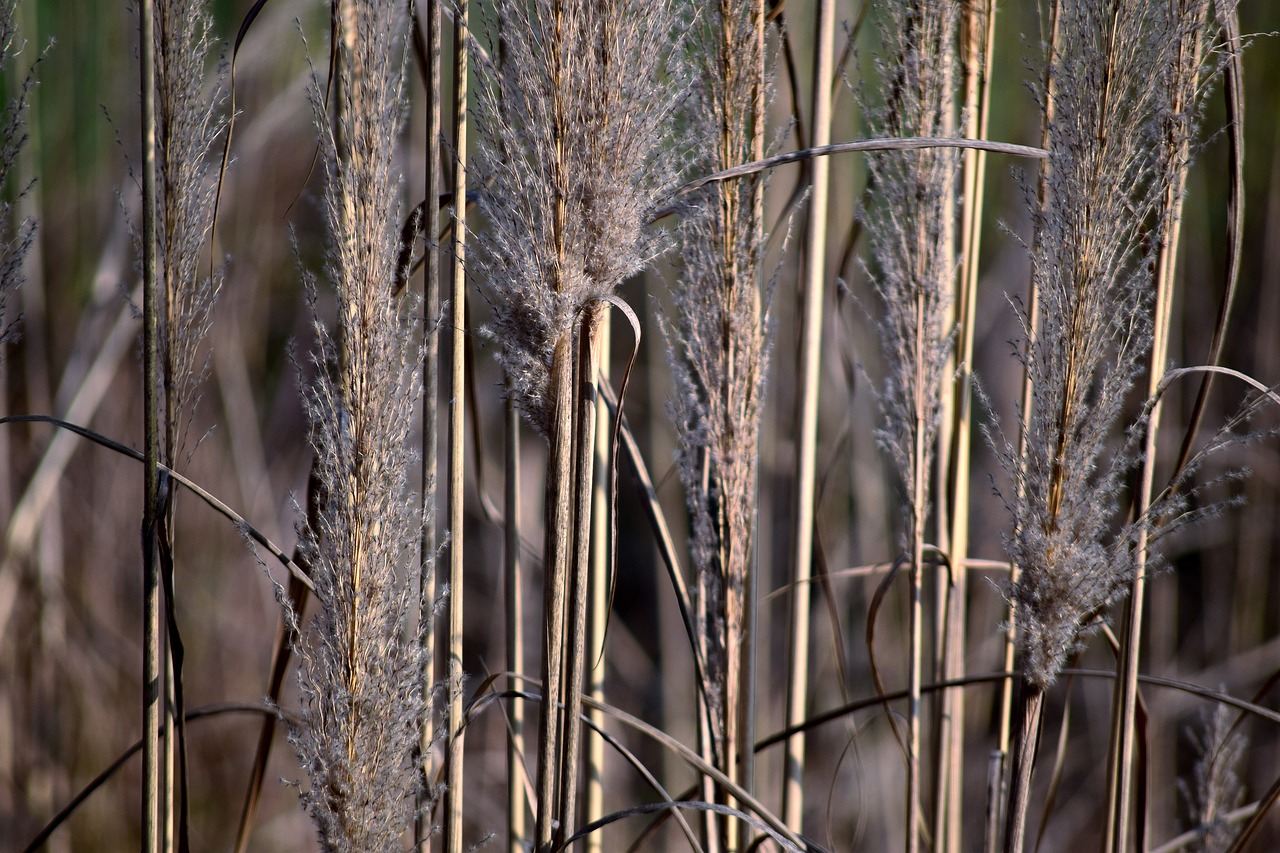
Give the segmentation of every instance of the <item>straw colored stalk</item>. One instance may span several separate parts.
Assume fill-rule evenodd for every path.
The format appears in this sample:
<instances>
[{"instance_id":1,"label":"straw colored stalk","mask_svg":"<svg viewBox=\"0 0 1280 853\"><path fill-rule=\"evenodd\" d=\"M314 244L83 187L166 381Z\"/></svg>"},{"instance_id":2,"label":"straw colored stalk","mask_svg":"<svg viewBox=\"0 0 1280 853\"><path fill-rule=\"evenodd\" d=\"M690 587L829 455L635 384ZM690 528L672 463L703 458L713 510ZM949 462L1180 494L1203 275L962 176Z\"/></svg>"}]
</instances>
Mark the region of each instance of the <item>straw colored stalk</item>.
<instances>
[{"instance_id":1,"label":"straw colored stalk","mask_svg":"<svg viewBox=\"0 0 1280 853\"><path fill-rule=\"evenodd\" d=\"M973 411L972 366L976 333L976 311L987 152L970 148L963 153L960 232L961 254L960 288L954 307L958 313L955 364L955 398L948 429L951 444L948 487L949 529L945 546L950 556L950 587L945 614L942 678L950 679L963 676L967 614L969 523ZM935 830L941 851L960 851L963 822L963 775L965 702L963 690L949 690L941 696L939 743L939 783L935 806ZM993 0L965 4L962 24L964 120L963 136L984 139L988 134L991 71L996 11Z\"/></svg>"},{"instance_id":2,"label":"straw colored stalk","mask_svg":"<svg viewBox=\"0 0 1280 853\"><path fill-rule=\"evenodd\" d=\"M1212 0L1182 0L1172 5L1171 31L1176 40L1172 54L1161 153L1163 159L1161 179L1163 195L1158 203L1158 234L1163 238L1156 257L1153 332L1148 368L1148 397L1154 398L1165 376L1181 215L1195 132L1201 81L1210 30ZM1124 849L1128 845L1133 777L1133 755L1138 663L1143 615L1149 532L1143 527L1137 535L1120 672L1117 685L1108 776L1109 808L1108 835L1113 850ZM1161 407L1157 401L1147 420L1142 452L1140 486L1135 497L1134 515L1145 517L1153 500L1155 461ZM1228 11L1233 4L1217 4Z\"/></svg>"},{"instance_id":3,"label":"straw colored stalk","mask_svg":"<svg viewBox=\"0 0 1280 853\"><path fill-rule=\"evenodd\" d=\"M463 669L464 491L465 426L464 422L466 338L466 188L468 175L469 41L469 5L467 0L460 0L454 10L454 88L453 92L454 134L453 208L450 299L451 333L451 361L448 450L449 462L448 502L449 564L446 677L448 700L446 719L446 769L444 846L447 853L460 853L462 848L463 776Z\"/></svg>"},{"instance_id":4,"label":"straw colored stalk","mask_svg":"<svg viewBox=\"0 0 1280 853\"><path fill-rule=\"evenodd\" d=\"M804 296L801 316L799 381L796 454L796 506L793 521L792 581L793 585L788 662L786 725L791 728L805 719L807 702L813 537L818 390L824 302L826 289L826 235L830 171L827 157L819 157L813 160L811 175L812 184L805 251L806 265L802 289ZM817 149L830 143L831 109L831 85L834 63L835 3L830 0L821 0L818 7L813 79L812 144ZM804 808L805 735L800 732L787 739L784 756L782 814L785 825L801 832Z\"/></svg>"},{"instance_id":5,"label":"straw colored stalk","mask_svg":"<svg viewBox=\"0 0 1280 853\"><path fill-rule=\"evenodd\" d=\"M866 218L871 248L871 273L887 313L880 330L889 373L881 400L885 422L879 438L894 462L906 492L906 544L911 556L910 670L908 684L907 850L918 850L921 817L920 732L920 693L922 666L922 580L924 539L930 501L929 481L942 414L942 390L951 353L951 308L955 286L956 181L960 153L953 149L928 149L917 152L872 155L868 160L875 187L874 201ZM952 109L957 87L956 60L960 3L901 2L887 8L882 33L892 57L886 69L889 87L886 106L871 118L884 136L945 136L952 131Z\"/></svg>"}]
</instances>

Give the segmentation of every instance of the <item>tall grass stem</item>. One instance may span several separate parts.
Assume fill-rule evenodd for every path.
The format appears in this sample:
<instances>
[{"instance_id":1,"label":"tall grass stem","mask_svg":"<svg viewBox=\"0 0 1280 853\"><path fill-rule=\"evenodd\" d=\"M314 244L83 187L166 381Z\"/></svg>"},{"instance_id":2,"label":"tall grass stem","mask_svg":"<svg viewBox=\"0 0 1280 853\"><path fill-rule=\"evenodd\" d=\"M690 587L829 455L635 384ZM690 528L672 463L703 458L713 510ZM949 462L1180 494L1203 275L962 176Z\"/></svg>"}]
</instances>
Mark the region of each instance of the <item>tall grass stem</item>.
<instances>
[{"instance_id":1,"label":"tall grass stem","mask_svg":"<svg viewBox=\"0 0 1280 853\"><path fill-rule=\"evenodd\" d=\"M144 501L141 537L143 556L143 706L142 723L144 735L142 797L143 852L151 853L160 849L161 816L159 812L160 788L161 647L160 632L160 589L158 539L160 433L159 429L158 292L157 243L155 68L153 0L141 0L139 7L139 60L142 100L141 114L143 221L142 245L145 456L144 469Z\"/></svg>"},{"instance_id":2,"label":"tall grass stem","mask_svg":"<svg viewBox=\"0 0 1280 853\"><path fill-rule=\"evenodd\" d=\"M463 615L465 493L464 465L466 437L464 424L466 391L465 369L466 337L466 225L468 106L469 0L457 0L454 16L454 48L453 135L454 153L450 315L451 321L451 354L448 509L449 519L448 664L447 684L448 700L444 843L446 853L462 853L463 781Z\"/></svg>"},{"instance_id":3,"label":"tall grass stem","mask_svg":"<svg viewBox=\"0 0 1280 853\"><path fill-rule=\"evenodd\" d=\"M830 170L826 157L813 160L811 176L812 185L805 250L805 268L800 339L800 378L798 402L796 466L796 505L793 525L792 580L793 584L788 665L786 724L791 727L804 719L807 707L811 592L810 584L813 541L818 398L824 302L826 291L826 235ZM817 148L830 142L831 114L831 88L834 54L835 10L834 0L819 0L813 73L812 143ZM785 749L783 781L783 821L797 832L803 831L804 796L805 736L799 733L788 739Z\"/></svg>"}]
</instances>

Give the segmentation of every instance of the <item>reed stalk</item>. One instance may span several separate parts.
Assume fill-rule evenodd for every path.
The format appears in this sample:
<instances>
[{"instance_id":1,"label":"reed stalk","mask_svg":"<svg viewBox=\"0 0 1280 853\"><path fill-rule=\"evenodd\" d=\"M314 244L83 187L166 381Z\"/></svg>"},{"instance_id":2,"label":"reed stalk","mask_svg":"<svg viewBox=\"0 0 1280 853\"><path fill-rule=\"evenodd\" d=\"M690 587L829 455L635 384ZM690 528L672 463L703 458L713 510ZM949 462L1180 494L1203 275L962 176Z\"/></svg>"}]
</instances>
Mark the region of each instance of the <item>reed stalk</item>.
<instances>
[{"instance_id":1,"label":"reed stalk","mask_svg":"<svg viewBox=\"0 0 1280 853\"><path fill-rule=\"evenodd\" d=\"M1140 467L1140 484L1134 498L1133 514L1140 519L1147 515L1153 500L1158 429L1163 408L1157 395L1166 371L1182 209L1190 163L1196 108L1211 10L1209 0L1182 0L1173 6L1171 26L1176 43L1173 51L1164 139L1161 147L1163 195L1158 204L1156 234L1162 239L1155 259L1152 337L1148 367L1147 398L1156 400L1146 423ZM1139 529L1134 547L1134 568L1128 596L1124 638L1115 694L1108 780L1108 835L1111 849L1117 853L1128 848L1131 818L1137 685L1150 534L1146 528ZM1145 814L1135 818L1145 824Z\"/></svg>"},{"instance_id":2,"label":"reed stalk","mask_svg":"<svg viewBox=\"0 0 1280 853\"><path fill-rule=\"evenodd\" d=\"M523 581L521 577L520 540L520 482L519 471L520 449L520 414L513 400L507 400L505 407L504 469L506 473L504 499L504 602L506 629L506 658L508 671L518 675L524 671L524 652ZM511 702L508 710L509 740L507 747L507 800L509 853L523 853L527 848L526 798L524 785L525 717L523 703ZM517 678L512 678L511 689L521 688Z\"/></svg>"},{"instance_id":3,"label":"reed stalk","mask_svg":"<svg viewBox=\"0 0 1280 853\"><path fill-rule=\"evenodd\" d=\"M426 77L425 190L421 231L425 240L422 307L424 344L422 360L422 432L420 456L421 495L420 510L422 528L419 558L418 638L421 656L420 691L424 697L431 697L436 659L435 649L436 567L438 544L436 525L439 414L440 340L442 321L440 310L440 197L443 176L440 171L443 90L441 77L442 45L441 0L418 0L413 24L416 29L425 17ZM420 723L418 757L423 779L415 814L415 841L418 853L429 853L431 842L430 790L434 764L433 755L436 733L434 702L427 700Z\"/></svg>"},{"instance_id":4,"label":"reed stalk","mask_svg":"<svg viewBox=\"0 0 1280 853\"><path fill-rule=\"evenodd\" d=\"M826 236L830 169L826 157L813 160L811 175L812 188L806 237L801 330L796 456L796 506L792 526L792 593L785 724L790 728L803 720L806 716L809 667L809 639L815 486L815 467L820 360L826 281ZM817 148L830 143L831 111L831 88L834 54L835 9L833 0L821 0L818 7L813 74L812 144ZM784 751L782 818L787 826L802 832L804 801L805 734L799 733L789 738Z\"/></svg>"},{"instance_id":5,"label":"reed stalk","mask_svg":"<svg viewBox=\"0 0 1280 853\"><path fill-rule=\"evenodd\" d=\"M956 298L957 322L954 419L948 429L951 445L947 499L949 528L946 547L950 557L950 587L945 623L945 652L942 664L942 678L949 679L963 675L966 646L970 501L973 423L973 365L984 202L987 152L970 148L963 154L960 229L960 288ZM996 17L995 2L986 0L964 4L962 29L963 67L963 136L986 140L989 126L992 59ZM940 851L961 850L963 821L965 699L963 691L947 691L941 698L942 729L939 740L941 786L936 800L934 825Z\"/></svg>"},{"instance_id":6,"label":"reed stalk","mask_svg":"<svg viewBox=\"0 0 1280 853\"><path fill-rule=\"evenodd\" d=\"M159 324L157 200L155 183L156 137L154 29L152 0L141 0L139 7L139 62L142 98L141 118L143 219L142 230L144 428L145 432L144 497L142 524L143 577L143 678L142 719L143 733L142 848L145 853L159 851L162 817L159 813L160 789L160 742L161 692L159 544L158 540L160 431L159 416L159 371L158 348Z\"/></svg>"},{"instance_id":7,"label":"reed stalk","mask_svg":"<svg viewBox=\"0 0 1280 853\"><path fill-rule=\"evenodd\" d=\"M590 663L587 676L587 696L597 705L587 710L589 724L597 731L602 731L607 718L600 707L605 701L606 656L605 651L613 550L610 484L613 477L608 405L602 395L597 401L595 420L595 475L592 499L591 560L587 621L586 650ZM589 733L586 760L587 783L583 822L590 824L604 816L605 776L605 743L602 737ZM609 382L609 356L611 348L611 336L608 320L603 320L599 330L599 382ZM603 853L603 833L594 833L585 840L588 853Z\"/></svg>"},{"instance_id":8,"label":"reed stalk","mask_svg":"<svg viewBox=\"0 0 1280 853\"><path fill-rule=\"evenodd\" d=\"M466 205L468 170L468 150L469 0L458 0L453 14L454 36L453 142L454 152L450 308L451 328L451 363L448 448L449 460L448 507L449 553L447 685L448 703L446 719L446 778L443 844L446 853L461 853L463 798L463 626L465 491L464 467L465 445L466 272Z\"/></svg>"},{"instance_id":9,"label":"reed stalk","mask_svg":"<svg viewBox=\"0 0 1280 853\"><path fill-rule=\"evenodd\" d=\"M749 601L757 535L754 512L758 474L760 420L770 344L768 331L771 289L761 281L764 247L761 199L762 175L708 186L683 214L680 224L684 270L673 295L675 312L667 332L676 387L672 404L680 445L678 461L690 516L690 549L696 574L699 657L707 662L706 700L698 714L702 754L738 785L746 751L742 735L749 699L744 692ZM763 146L765 86L762 32L763 10L759 4L721 4L704 12L687 47L701 75L689 112L689 124L700 136L698 167L707 172L719 172L752 161ZM740 824L707 812L708 849L740 850ZM727 805L731 802L704 780L704 798Z\"/></svg>"},{"instance_id":10,"label":"reed stalk","mask_svg":"<svg viewBox=\"0 0 1280 853\"><path fill-rule=\"evenodd\" d=\"M1050 18L1042 83L1041 148L1049 145L1049 128L1055 116L1055 93L1053 68L1058 59L1060 32L1060 2L1053 0L1050 9ZM1001 683L997 748L1006 771L1011 765L1012 720L1015 684L1012 676ZM1026 426L1034 415L1036 399L1032 373L1024 362L1022 373L1018 457L1025 460L1028 455L1029 433ZM1039 292L1034 266L1037 257L1036 244L1033 243L1032 254L1033 269L1028 284L1026 303L1026 347L1034 347L1038 338L1040 323ZM1017 607L1014 598L1009 596L1006 614L1006 627L1003 633L1003 670L1009 673L1014 670L1017 626ZM1048 188L1049 164L1047 160L1038 169L1036 210L1043 212L1048 204ZM1016 584L1020 574L1019 565L1010 562L1010 585ZM1004 798L993 810L1003 815ZM1033 239L1039 239L1039 229L1033 233ZM1023 498L1019 490L1018 501Z\"/></svg>"}]
</instances>

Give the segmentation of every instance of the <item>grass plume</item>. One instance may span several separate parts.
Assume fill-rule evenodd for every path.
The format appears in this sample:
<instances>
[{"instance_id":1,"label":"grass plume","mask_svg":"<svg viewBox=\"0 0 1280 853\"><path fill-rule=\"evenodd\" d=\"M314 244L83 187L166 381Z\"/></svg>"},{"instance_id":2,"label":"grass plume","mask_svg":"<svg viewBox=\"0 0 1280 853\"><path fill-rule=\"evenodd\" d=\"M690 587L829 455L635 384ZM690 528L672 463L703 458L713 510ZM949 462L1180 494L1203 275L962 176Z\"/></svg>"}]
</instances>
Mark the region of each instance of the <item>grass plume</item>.
<instances>
[{"instance_id":1,"label":"grass plume","mask_svg":"<svg viewBox=\"0 0 1280 853\"><path fill-rule=\"evenodd\" d=\"M1034 275L1039 302L1035 335L1023 352L1033 392L1033 409L1023 423L1028 451L1021 459L1007 445L1003 449L1004 467L1017 486L1007 550L1021 572L1013 590L1024 690L1023 733L1016 758L1005 849L1021 850L1023 812L1042 694L1054 681L1066 658L1097 625L1103 610L1124 594L1141 534L1164 507L1154 506L1136 520L1115 528L1123 480L1136 462L1134 443L1114 444L1128 396L1152 344L1154 285L1150 249L1166 240L1167 223L1157 213L1172 180L1164 144L1168 101L1181 43L1179 24L1166 4L1062 3L1059 20L1062 48L1050 70L1054 114L1048 126L1049 156L1044 205L1035 213ZM1032 318L1020 315L1025 336L1031 340Z\"/></svg>"},{"instance_id":2,"label":"grass plume","mask_svg":"<svg viewBox=\"0 0 1280 853\"><path fill-rule=\"evenodd\" d=\"M765 245L760 201L764 177L760 173L741 180L713 184L681 218L681 250L685 271L672 293L675 307L674 328L667 330L676 392L671 402L680 443L678 463L691 518L690 552L697 579L697 616L707 672L713 758L730 779L738 782L745 699L742 693L747 600L756 539L755 502L758 475L760 422L770 344L768 334L771 293L762 291L761 270ZM762 5L721 3L702 10L688 47L699 66L698 96L691 99L689 123L699 137L697 169L709 174L758 159L764 130L765 67ZM726 837L728 850L738 846Z\"/></svg>"},{"instance_id":3,"label":"grass plume","mask_svg":"<svg viewBox=\"0 0 1280 853\"><path fill-rule=\"evenodd\" d=\"M299 678L304 710L289 736L310 779L301 796L326 850L380 850L392 848L412 821L421 776L412 764L423 706L418 644L406 631L416 600L409 570L417 565L421 513L406 484L413 457L407 445L415 395L412 377L417 355L405 310L391 298L397 275L399 182L391 154L400 125L403 20L400 5L390 0L354 4L343 21L351 61L340 64L342 98L334 129L318 120L326 179L324 210L330 239L326 273L337 292L337 331L331 334L317 318L317 379L306 395L321 494L316 523L303 528L303 553L311 569L319 611L301 633Z\"/></svg>"},{"instance_id":4,"label":"grass plume","mask_svg":"<svg viewBox=\"0 0 1280 853\"><path fill-rule=\"evenodd\" d=\"M556 821L562 837L575 818L578 721L583 653L589 530L597 331L605 316L598 301L655 257L663 242L644 226L674 176L675 161L666 138L683 86L679 69L668 64L679 27L669 2L545 0L529 3L501 0L492 12L502 37L497 62L479 63L482 84L477 99L484 176L487 186L479 201L488 224L478 265L494 308L493 334L502 342L501 358L512 398L551 445L547 479L543 646L543 707L539 742L537 847L549 846ZM563 720L555 698L564 702Z\"/></svg>"}]
</instances>

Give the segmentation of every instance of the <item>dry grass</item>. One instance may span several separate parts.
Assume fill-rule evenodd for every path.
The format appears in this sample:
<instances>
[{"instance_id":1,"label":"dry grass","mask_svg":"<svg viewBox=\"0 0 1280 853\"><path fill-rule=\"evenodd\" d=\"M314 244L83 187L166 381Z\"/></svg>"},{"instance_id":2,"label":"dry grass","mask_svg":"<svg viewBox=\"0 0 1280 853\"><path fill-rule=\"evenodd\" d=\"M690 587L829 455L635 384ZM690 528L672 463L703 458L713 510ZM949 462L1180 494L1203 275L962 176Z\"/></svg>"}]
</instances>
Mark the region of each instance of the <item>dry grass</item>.
<instances>
[{"instance_id":1,"label":"dry grass","mask_svg":"<svg viewBox=\"0 0 1280 853\"><path fill-rule=\"evenodd\" d=\"M466 850L491 838L509 849L883 850L1264 849L1276 843L1275 696L1276 411L1280 300L1264 285L1280 272L1276 131L1263 120L1277 63L1269 40L1239 41L1234 3L1049 0L1039 3L761 4L556 0L402 4L394 1L204 5L155 0L155 37L135 53L137 19L82 3L83 27L0 0L0 300L0 415L65 415L89 432L1 420L0 834L57 850L231 845L261 723L264 672L290 657L273 631L286 596L297 660L274 699L295 749L264 753L241 842L245 850ZM226 174L217 174L229 108L218 53L244 22L235 49L235 130ZM242 543L244 532L314 591L310 613ZM145 773L129 757L81 804L75 793L132 746L147 755ZM609 324L654 316L636 356ZM1275 9L1241 8L1245 34L1280 24ZM224 500L222 516L181 495L190 481ZM118 293L143 303L147 346L130 351L142 328ZM139 122L137 59L156 108ZM137 532L146 511L148 574L138 572ZM1195 400L1205 363L1230 369ZM435 480L448 469L447 511L435 514Z\"/></svg>"}]
</instances>

